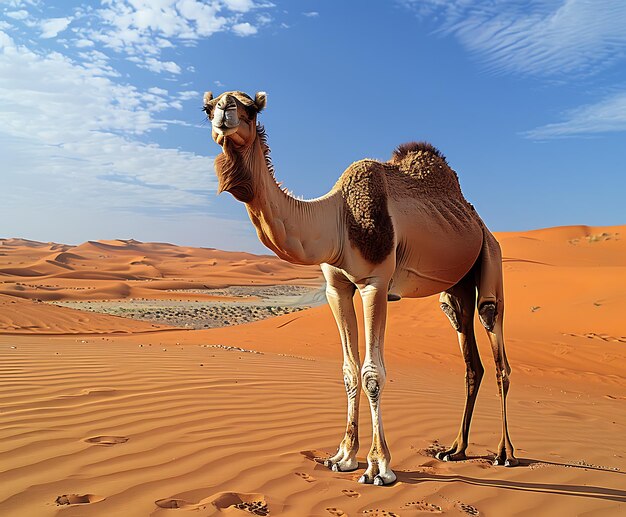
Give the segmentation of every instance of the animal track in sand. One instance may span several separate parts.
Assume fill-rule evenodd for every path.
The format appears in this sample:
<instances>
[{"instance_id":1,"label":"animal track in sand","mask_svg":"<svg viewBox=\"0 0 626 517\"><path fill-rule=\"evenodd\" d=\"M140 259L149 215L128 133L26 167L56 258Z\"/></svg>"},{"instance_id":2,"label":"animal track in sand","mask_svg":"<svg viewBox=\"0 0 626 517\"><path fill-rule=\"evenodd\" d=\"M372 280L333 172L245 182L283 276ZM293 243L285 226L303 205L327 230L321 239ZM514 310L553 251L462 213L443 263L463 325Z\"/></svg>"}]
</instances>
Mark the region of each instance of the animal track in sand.
<instances>
[{"instance_id":1,"label":"animal track in sand","mask_svg":"<svg viewBox=\"0 0 626 517\"><path fill-rule=\"evenodd\" d=\"M330 507L325 510L331 515L335 517L342 517L347 515L344 511L338 508L334 507Z\"/></svg>"},{"instance_id":2,"label":"animal track in sand","mask_svg":"<svg viewBox=\"0 0 626 517\"><path fill-rule=\"evenodd\" d=\"M77 494L64 494L66 495L61 495L56 498L56 504L60 506L63 505L80 505L85 504L96 503L104 500L104 497L92 494L79 495Z\"/></svg>"},{"instance_id":3,"label":"animal track in sand","mask_svg":"<svg viewBox=\"0 0 626 517\"><path fill-rule=\"evenodd\" d=\"M232 507L244 511L253 515L264 516L271 515L265 498L262 494L251 494L228 492L222 494L215 499L212 503L219 511L222 511Z\"/></svg>"},{"instance_id":4,"label":"animal track in sand","mask_svg":"<svg viewBox=\"0 0 626 517\"><path fill-rule=\"evenodd\" d=\"M316 480L315 478L306 473L300 472L295 472L295 475L299 476L299 477L308 482L311 483L315 482Z\"/></svg>"},{"instance_id":5,"label":"animal track in sand","mask_svg":"<svg viewBox=\"0 0 626 517\"><path fill-rule=\"evenodd\" d=\"M494 468L493 462L494 461L483 458L468 458L467 463L469 463L477 466L480 468L485 469L489 469Z\"/></svg>"},{"instance_id":6,"label":"animal track in sand","mask_svg":"<svg viewBox=\"0 0 626 517\"><path fill-rule=\"evenodd\" d=\"M405 509L415 510L417 511L435 513L444 513L441 507L437 505L425 502L426 501L415 501L411 502L407 502L400 508Z\"/></svg>"},{"instance_id":7,"label":"animal track in sand","mask_svg":"<svg viewBox=\"0 0 626 517\"><path fill-rule=\"evenodd\" d=\"M592 332L582 334L570 333L563 333L563 335L574 337L584 338L591 339L596 339L601 340L607 342L613 342L626 343L626 336L620 336L618 337L605 334L599 334Z\"/></svg>"},{"instance_id":8,"label":"animal track in sand","mask_svg":"<svg viewBox=\"0 0 626 517\"><path fill-rule=\"evenodd\" d=\"M92 444L106 446L112 446L117 444L126 443L130 438L119 436L97 436L88 438L83 441Z\"/></svg>"},{"instance_id":9,"label":"animal track in sand","mask_svg":"<svg viewBox=\"0 0 626 517\"><path fill-rule=\"evenodd\" d=\"M155 501L155 504L161 508L172 509L187 508L195 505L186 501L179 499L165 498L167 499L162 499Z\"/></svg>"},{"instance_id":10,"label":"animal track in sand","mask_svg":"<svg viewBox=\"0 0 626 517\"><path fill-rule=\"evenodd\" d=\"M437 453L445 451L446 447L444 445L440 444L438 440L434 440L428 447L422 449L418 449L418 453L435 458Z\"/></svg>"},{"instance_id":11,"label":"animal track in sand","mask_svg":"<svg viewBox=\"0 0 626 517\"><path fill-rule=\"evenodd\" d=\"M269 511L266 504L259 501L251 502L252 503L244 502L234 505L235 508L246 511L254 515L265 516L269 515Z\"/></svg>"},{"instance_id":12,"label":"animal track in sand","mask_svg":"<svg viewBox=\"0 0 626 517\"><path fill-rule=\"evenodd\" d=\"M457 501L456 505L460 510L469 515L476 516L480 515L480 514L479 510L471 505Z\"/></svg>"},{"instance_id":13,"label":"animal track in sand","mask_svg":"<svg viewBox=\"0 0 626 517\"><path fill-rule=\"evenodd\" d=\"M316 463L320 464L324 464L324 460L328 458L329 454L325 452L317 450L305 450L300 452L305 458Z\"/></svg>"},{"instance_id":14,"label":"animal track in sand","mask_svg":"<svg viewBox=\"0 0 626 517\"><path fill-rule=\"evenodd\" d=\"M381 509L367 509L362 511L363 514L374 517L399 517L399 515L398 514L387 510Z\"/></svg>"},{"instance_id":15,"label":"animal track in sand","mask_svg":"<svg viewBox=\"0 0 626 517\"><path fill-rule=\"evenodd\" d=\"M342 493L348 497L352 498L356 498L360 497L361 494L355 491L347 489L344 489L343 491L342 489Z\"/></svg>"},{"instance_id":16,"label":"animal track in sand","mask_svg":"<svg viewBox=\"0 0 626 517\"><path fill-rule=\"evenodd\" d=\"M216 508L218 512L227 511L234 509L244 511L253 515L264 516L269 516L270 513L265 498L262 494L250 494L229 492L225 492L205 498L196 503L189 502L183 499L171 498L160 499L154 502L158 507L166 509L174 509L197 510L206 508L206 506L211 505Z\"/></svg>"}]
</instances>

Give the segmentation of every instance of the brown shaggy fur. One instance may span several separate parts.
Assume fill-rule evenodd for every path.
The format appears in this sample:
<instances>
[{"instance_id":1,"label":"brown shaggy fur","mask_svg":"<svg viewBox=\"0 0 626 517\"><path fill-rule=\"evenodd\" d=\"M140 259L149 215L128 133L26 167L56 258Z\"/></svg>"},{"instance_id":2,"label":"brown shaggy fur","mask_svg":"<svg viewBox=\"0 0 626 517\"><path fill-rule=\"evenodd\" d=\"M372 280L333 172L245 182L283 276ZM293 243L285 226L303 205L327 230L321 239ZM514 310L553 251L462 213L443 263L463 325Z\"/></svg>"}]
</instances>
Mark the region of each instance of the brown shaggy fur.
<instances>
[{"instance_id":1,"label":"brown shaggy fur","mask_svg":"<svg viewBox=\"0 0 626 517\"><path fill-rule=\"evenodd\" d=\"M425 142L411 142L400 144L393 152L390 162L393 163L397 163L401 161L410 153L422 151L426 153L430 153L440 158L445 162L446 160L445 156L441 152L441 151L428 142Z\"/></svg>"},{"instance_id":2,"label":"brown shaggy fur","mask_svg":"<svg viewBox=\"0 0 626 517\"><path fill-rule=\"evenodd\" d=\"M223 147L224 151L216 157L214 164L215 169L218 179L218 193L225 191L230 192L236 199L245 203L251 202L254 196L253 181L252 183L253 176L242 155L234 149L234 148L228 139Z\"/></svg>"},{"instance_id":3,"label":"brown shaggy fur","mask_svg":"<svg viewBox=\"0 0 626 517\"><path fill-rule=\"evenodd\" d=\"M388 197L404 197L416 190L426 193L431 196L444 197L451 201L447 207L452 214L458 212L460 220L467 208L474 209L463 197L456 173L448 164L443 154L431 144L424 142L412 142L398 146L389 162L383 163L373 160L363 160L353 163L342 175L335 188L340 189L344 200L349 240L361 253L366 259L375 264L381 263L393 250L394 242L394 228L387 207Z\"/></svg>"},{"instance_id":4,"label":"brown shaggy fur","mask_svg":"<svg viewBox=\"0 0 626 517\"><path fill-rule=\"evenodd\" d=\"M379 162L371 160L362 160L351 165L342 176L340 180L340 186L345 205L345 210L349 241L361 252L365 259L374 264L381 263L391 253L394 243L394 232L392 222L387 209L387 192L385 174L385 165Z\"/></svg>"},{"instance_id":5,"label":"brown shaggy fur","mask_svg":"<svg viewBox=\"0 0 626 517\"><path fill-rule=\"evenodd\" d=\"M253 175L242 153L238 150L227 140L222 153L216 157L214 164L215 169L218 179L218 193L225 191L230 192L237 200L247 203L251 202L254 196L253 181ZM258 123L256 127L258 144L260 145L263 152L268 170L273 177L274 175L274 168L270 154L270 149L267 143L267 136L264 127ZM247 151L251 152L257 142Z\"/></svg>"},{"instance_id":6,"label":"brown shaggy fur","mask_svg":"<svg viewBox=\"0 0 626 517\"><path fill-rule=\"evenodd\" d=\"M462 195L457 174L448 164L445 157L437 148L426 142L412 142L398 146L388 163L402 174L408 180L403 188L410 190L417 189L423 191L428 191L430 195L445 195L446 198L464 200Z\"/></svg>"}]
</instances>

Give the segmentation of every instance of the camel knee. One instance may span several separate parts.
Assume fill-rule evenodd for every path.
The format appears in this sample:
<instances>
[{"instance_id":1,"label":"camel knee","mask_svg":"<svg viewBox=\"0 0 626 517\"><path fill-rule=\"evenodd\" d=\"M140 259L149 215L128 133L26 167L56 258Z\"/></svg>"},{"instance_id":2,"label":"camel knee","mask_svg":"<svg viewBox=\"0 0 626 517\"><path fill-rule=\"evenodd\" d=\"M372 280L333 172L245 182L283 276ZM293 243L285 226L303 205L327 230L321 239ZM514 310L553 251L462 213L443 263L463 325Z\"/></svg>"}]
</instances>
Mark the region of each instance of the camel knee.
<instances>
[{"instance_id":1,"label":"camel knee","mask_svg":"<svg viewBox=\"0 0 626 517\"><path fill-rule=\"evenodd\" d=\"M380 372L373 370L375 371L364 371L362 374L362 386L364 391L368 397L369 401L373 403L378 401L385 382L384 376Z\"/></svg>"},{"instance_id":2,"label":"camel knee","mask_svg":"<svg viewBox=\"0 0 626 517\"><path fill-rule=\"evenodd\" d=\"M457 313L451 305L446 302L441 302L440 307L445 314L448 318L453 328L458 332L461 330L460 319L457 315Z\"/></svg>"},{"instance_id":3,"label":"camel knee","mask_svg":"<svg viewBox=\"0 0 626 517\"><path fill-rule=\"evenodd\" d=\"M486 302L481 304L478 311L479 315L479 319L481 323L488 331L492 331L495 326L496 321L497 317L497 308L495 303L491 302Z\"/></svg>"}]
</instances>

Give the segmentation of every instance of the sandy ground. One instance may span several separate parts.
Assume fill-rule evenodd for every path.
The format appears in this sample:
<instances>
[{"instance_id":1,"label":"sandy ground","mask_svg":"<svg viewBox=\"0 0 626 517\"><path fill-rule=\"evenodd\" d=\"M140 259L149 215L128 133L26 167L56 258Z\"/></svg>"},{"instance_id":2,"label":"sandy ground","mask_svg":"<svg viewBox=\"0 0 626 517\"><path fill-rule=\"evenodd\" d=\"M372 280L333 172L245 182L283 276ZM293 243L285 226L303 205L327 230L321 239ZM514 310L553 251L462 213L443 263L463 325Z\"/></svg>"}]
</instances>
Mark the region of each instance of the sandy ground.
<instances>
[{"instance_id":1,"label":"sandy ground","mask_svg":"<svg viewBox=\"0 0 626 517\"><path fill-rule=\"evenodd\" d=\"M477 332L486 375L481 388L472 427L468 462L444 463L431 457L456 436L464 401L463 368L455 336L433 297L390 303L386 347L388 382L383 395L384 421L398 482L388 488L358 485L371 435L366 399L362 398L360 469L353 473L332 473L315 460L333 453L344 431L345 403L337 330L327 305L237 326L204 330L178 330L153 323L53 306L33 300L86 300L172 299L172 290L184 290L179 299L227 302L233 292L207 293L203 290L232 285L321 285L316 268L293 267L268 257L122 241L91 243L74 248L12 240L0 243L0 409L0 515L20 516L273 515L621 515L626 513L626 323L626 227L593 228L579 226L498 235L504 251L507 306L506 322L507 350L513 369L509 406L510 431L522 466L511 469L491 466L501 427L491 354L483 332ZM49 262L52 253L78 254L82 259L63 258L67 269ZM216 260L215 266L202 266L204 260Z\"/></svg>"}]
</instances>

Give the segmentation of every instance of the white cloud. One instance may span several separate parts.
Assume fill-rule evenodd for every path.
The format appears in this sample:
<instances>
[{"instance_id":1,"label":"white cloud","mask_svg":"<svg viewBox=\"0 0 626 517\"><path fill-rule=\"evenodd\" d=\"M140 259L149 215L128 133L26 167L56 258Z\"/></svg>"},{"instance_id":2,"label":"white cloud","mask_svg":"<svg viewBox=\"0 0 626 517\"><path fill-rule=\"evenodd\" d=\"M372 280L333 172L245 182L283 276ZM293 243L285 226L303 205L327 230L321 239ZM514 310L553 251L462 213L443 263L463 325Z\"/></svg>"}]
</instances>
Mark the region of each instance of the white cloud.
<instances>
[{"instance_id":1,"label":"white cloud","mask_svg":"<svg viewBox=\"0 0 626 517\"><path fill-rule=\"evenodd\" d=\"M165 89L157 87L152 87L147 89L147 91L155 95L166 96L168 95L168 91Z\"/></svg>"},{"instance_id":2,"label":"white cloud","mask_svg":"<svg viewBox=\"0 0 626 517\"><path fill-rule=\"evenodd\" d=\"M41 28L42 32L40 37L46 39L55 37L61 32L67 29L73 18L66 17L68 18L61 17L41 21Z\"/></svg>"},{"instance_id":3,"label":"white cloud","mask_svg":"<svg viewBox=\"0 0 626 517\"><path fill-rule=\"evenodd\" d=\"M244 22L233 25L232 30L238 35L243 37L253 35L258 32L257 28L253 26L248 22Z\"/></svg>"},{"instance_id":4,"label":"white cloud","mask_svg":"<svg viewBox=\"0 0 626 517\"><path fill-rule=\"evenodd\" d=\"M315 11L312 11L308 12L304 12L302 13L305 17L309 17L311 18L320 16L319 15L319 13Z\"/></svg>"},{"instance_id":5,"label":"white cloud","mask_svg":"<svg viewBox=\"0 0 626 517\"><path fill-rule=\"evenodd\" d=\"M244 13L249 11L255 7L254 1L250 0L223 0L228 9L235 11Z\"/></svg>"},{"instance_id":6,"label":"white cloud","mask_svg":"<svg viewBox=\"0 0 626 517\"><path fill-rule=\"evenodd\" d=\"M576 108L565 113L564 122L552 123L527 132L525 136L532 139L542 139L594 134L621 131L626 131L626 91L612 95L599 102Z\"/></svg>"},{"instance_id":7,"label":"white cloud","mask_svg":"<svg viewBox=\"0 0 626 517\"><path fill-rule=\"evenodd\" d=\"M178 97L182 100L184 101L193 99L197 99L200 103L201 97L201 96L199 92L195 91L182 91L178 93Z\"/></svg>"},{"instance_id":8,"label":"white cloud","mask_svg":"<svg viewBox=\"0 0 626 517\"><path fill-rule=\"evenodd\" d=\"M414 8L419 16L440 23L443 32L455 35L466 48L479 56L491 70L528 74L559 76L565 74L588 74L603 68L624 57L626 50L626 3L622 0L605 0L600 4L586 0L535 0L528 2L512 2L508 0L493 0L489 2L473 0L403 0L404 4Z\"/></svg>"},{"instance_id":9,"label":"white cloud","mask_svg":"<svg viewBox=\"0 0 626 517\"><path fill-rule=\"evenodd\" d=\"M263 25L268 25L274 20L271 16L267 14L261 13L256 17L256 21L258 25L265 26Z\"/></svg>"},{"instance_id":10,"label":"white cloud","mask_svg":"<svg viewBox=\"0 0 626 517\"><path fill-rule=\"evenodd\" d=\"M29 14L26 10L17 10L19 11L15 11L5 12L4 14L9 17L18 20L23 20L27 18L28 18Z\"/></svg>"},{"instance_id":11,"label":"white cloud","mask_svg":"<svg viewBox=\"0 0 626 517\"><path fill-rule=\"evenodd\" d=\"M218 32L230 31L240 36L255 34L259 29L241 18L249 11L273 7L271 3L248 0L224 0L207 3L197 0L108 0L103 8L96 11L99 22L96 29L83 30L83 36L100 43L107 47L131 56L149 56L157 59L163 49L172 47L178 42L188 45L194 45L199 39L208 37ZM263 12L256 16L258 25L268 25L272 18ZM154 62L151 68L163 68Z\"/></svg>"},{"instance_id":12,"label":"white cloud","mask_svg":"<svg viewBox=\"0 0 626 517\"><path fill-rule=\"evenodd\" d=\"M14 44L13 40L9 35L4 32L0 30L0 49L2 49L5 47L10 47L14 46Z\"/></svg>"},{"instance_id":13,"label":"white cloud","mask_svg":"<svg viewBox=\"0 0 626 517\"><path fill-rule=\"evenodd\" d=\"M39 54L26 48L7 44L0 53L0 151L3 157L3 175L12 187L10 196L14 203L37 199L56 206L71 205L81 209L126 210L130 211L167 210L204 211L207 201L205 195L216 187L212 173L213 158L144 142L138 138L155 129L165 129L167 123L154 117L158 113L180 106L180 101L169 99L165 90L158 88L142 91L130 85L114 82L108 75L108 69L101 70L96 66L88 67L58 53Z\"/></svg>"},{"instance_id":14,"label":"white cloud","mask_svg":"<svg viewBox=\"0 0 626 517\"><path fill-rule=\"evenodd\" d=\"M161 61L153 57L128 57L129 61L134 62L138 66L156 73L168 72L174 74L180 74L181 70L180 66L174 62L168 61Z\"/></svg>"},{"instance_id":15,"label":"white cloud","mask_svg":"<svg viewBox=\"0 0 626 517\"><path fill-rule=\"evenodd\" d=\"M93 47L95 45L94 42L88 39L80 38L82 39L79 39L74 43L76 47L81 48Z\"/></svg>"}]
</instances>

